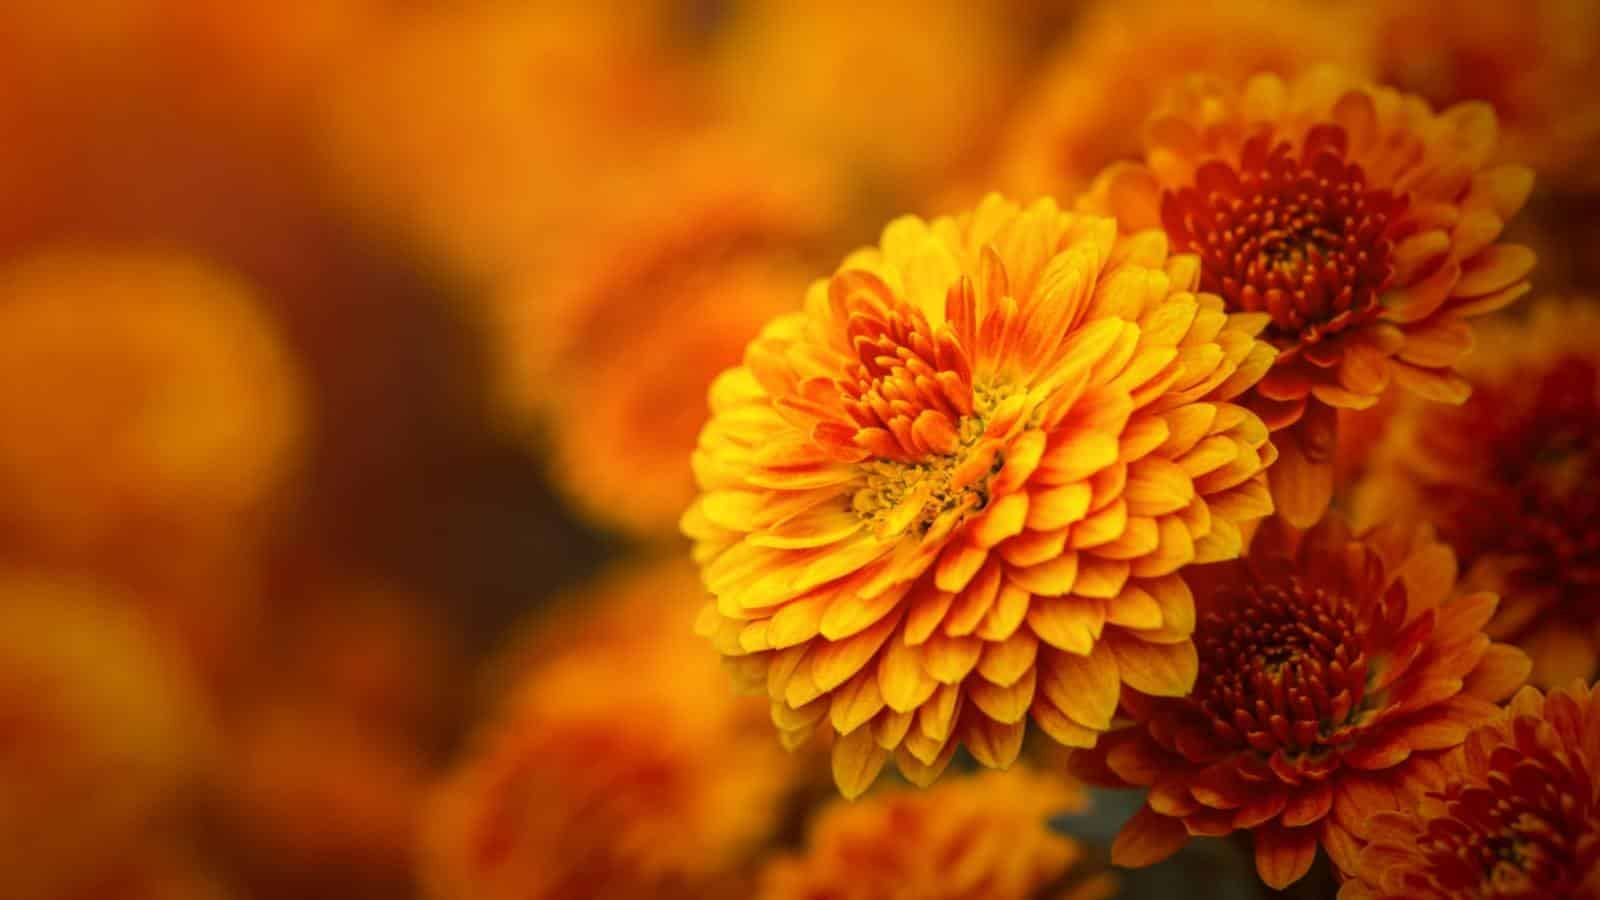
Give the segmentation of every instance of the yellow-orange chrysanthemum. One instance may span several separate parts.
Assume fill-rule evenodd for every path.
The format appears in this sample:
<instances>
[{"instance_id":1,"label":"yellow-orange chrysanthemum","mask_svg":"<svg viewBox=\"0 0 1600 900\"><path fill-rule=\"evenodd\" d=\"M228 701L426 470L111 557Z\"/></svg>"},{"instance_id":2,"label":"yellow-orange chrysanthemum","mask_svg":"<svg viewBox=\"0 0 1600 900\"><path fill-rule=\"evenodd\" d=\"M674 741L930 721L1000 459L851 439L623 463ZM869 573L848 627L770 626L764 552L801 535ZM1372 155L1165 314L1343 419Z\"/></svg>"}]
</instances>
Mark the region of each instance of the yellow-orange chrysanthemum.
<instances>
[{"instance_id":1,"label":"yellow-orange chrysanthemum","mask_svg":"<svg viewBox=\"0 0 1600 900\"><path fill-rule=\"evenodd\" d=\"M643 151L679 136L687 123L697 119L690 77L671 45L672 33L653 18L617 4L445 4L405 17L356 47L330 71L317 136L338 194L382 231L418 245L433 259L472 279L497 278L562 258L569 241L615 198L632 196L653 185L628 174Z\"/></svg>"},{"instance_id":2,"label":"yellow-orange chrysanthemum","mask_svg":"<svg viewBox=\"0 0 1600 900\"><path fill-rule=\"evenodd\" d=\"M1072 759L1076 771L1099 784L1148 787L1147 804L1124 828L1112 850L1114 862L1146 866L1173 853L1191 837L1251 832L1258 874L1279 890L1305 876L1322 845L1340 870L1350 871L1374 813L1392 808L1442 752L1460 744L1470 729L1495 718L1500 703L1523 683L1530 663L1517 648L1491 643L1481 630L1497 604L1493 594L1459 592L1454 557L1426 528L1389 524L1354 538L1340 520L1329 518L1303 536L1275 522L1260 532L1246 559L1211 567L1194 577L1201 619L1194 638L1199 654L1199 677L1191 696L1152 699L1129 692L1123 703L1131 723Z\"/></svg>"},{"instance_id":3,"label":"yellow-orange chrysanthemum","mask_svg":"<svg viewBox=\"0 0 1600 900\"><path fill-rule=\"evenodd\" d=\"M57 900L91 888L105 873L96 865L145 851L151 834L177 825L211 757L215 739L196 686L157 635L129 609L126 599L93 585L9 571L0 576L0 762L0 879L7 900Z\"/></svg>"},{"instance_id":4,"label":"yellow-orange chrysanthemum","mask_svg":"<svg viewBox=\"0 0 1600 900\"><path fill-rule=\"evenodd\" d=\"M1600 184L1593 170L1600 159L1600 100L1593 88L1600 67L1600 21L1590 0L1531 0L1515 4L1497 0L1415 0L1403 3L1367 0L1356 7L1374 46L1377 79L1400 89L1421 95L1438 108L1470 99L1492 103L1502 126L1503 159L1528 164L1555 184L1590 190Z\"/></svg>"},{"instance_id":5,"label":"yellow-orange chrysanthemum","mask_svg":"<svg viewBox=\"0 0 1600 900\"><path fill-rule=\"evenodd\" d=\"M29 254L0 267L0 458L0 492L8 499L0 511L0 554L12 564L92 572L128 587L208 674L225 668L258 611L250 574L258 538L277 496L300 459L307 417L300 371L278 329L249 286L229 272L184 254L158 250L64 247Z\"/></svg>"},{"instance_id":6,"label":"yellow-orange chrysanthemum","mask_svg":"<svg viewBox=\"0 0 1600 900\"><path fill-rule=\"evenodd\" d=\"M64 249L35 254L0 268L0 422L0 483L8 499L0 520L34 555L60 563L79 563L136 539L174 541L202 532L242 527L280 485L294 461L304 426L299 374L276 329L247 287L228 273L184 256L160 252Z\"/></svg>"},{"instance_id":7,"label":"yellow-orange chrysanthemum","mask_svg":"<svg viewBox=\"0 0 1600 900\"><path fill-rule=\"evenodd\" d=\"M1600 663L1600 342L1600 313L1587 301L1543 303L1526 323L1496 323L1463 369L1474 395L1460 408L1411 403L1400 411L1384 445L1377 451L1372 478L1359 489L1359 505L1367 518L1393 514L1430 516L1468 569L1468 581L1502 595L1502 604L1487 632L1525 648L1535 661L1531 682L1544 688L1593 677Z\"/></svg>"},{"instance_id":8,"label":"yellow-orange chrysanthemum","mask_svg":"<svg viewBox=\"0 0 1600 900\"><path fill-rule=\"evenodd\" d=\"M570 900L618 896L701 897L723 889L778 824L800 759L783 752L767 729L762 704L729 695L724 674L689 628L699 587L687 562L651 565L571 599L575 621L538 638L532 649L541 657L507 661L515 687L492 722L437 793L422 823L422 865L429 896L441 900Z\"/></svg>"},{"instance_id":9,"label":"yellow-orange chrysanthemum","mask_svg":"<svg viewBox=\"0 0 1600 900\"><path fill-rule=\"evenodd\" d=\"M1019 769L951 780L926 792L896 791L877 794L859 803L837 802L821 814L812 828L808 848L801 854L777 858L766 867L758 897L763 900L892 900L899 897L921 900L1102 900L1113 895L1115 886L1110 876L1081 871L1088 856L1080 844L1047 828L1050 817L1084 810L1083 792L1058 779L1050 779Z\"/></svg>"},{"instance_id":10,"label":"yellow-orange chrysanthemum","mask_svg":"<svg viewBox=\"0 0 1600 900\"><path fill-rule=\"evenodd\" d=\"M893 212L920 203L992 152L996 123L1003 117L1025 67L1027 41L995 5L949 0L880 0L867 4L837 0L759 0L734 6L711 45L711 94L718 111L730 123L760 140L826 163L860 191L867 205L888 204Z\"/></svg>"},{"instance_id":11,"label":"yellow-orange chrysanthemum","mask_svg":"<svg viewBox=\"0 0 1600 900\"><path fill-rule=\"evenodd\" d=\"M619 211L563 269L529 279L500 300L511 400L546 421L553 479L586 518L641 537L673 535L677 520L696 492L688 461L704 416L698 404L684 399L703 397L717 374L738 362L743 349L767 321L791 309L812 276L804 258L828 231L836 212L826 180L805 167L787 168L714 134L655 164L665 184L651 192L643 208Z\"/></svg>"},{"instance_id":12,"label":"yellow-orange chrysanthemum","mask_svg":"<svg viewBox=\"0 0 1600 900\"><path fill-rule=\"evenodd\" d=\"M1527 687L1514 698L1502 719L1474 731L1463 745L1434 768L1424 788L1396 810L1372 818L1373 841L1361 854L1358 866L1339 893L1339 900L1592 900L1600 897L1600 699L1582 681L1546 695Z\"/></svg>"},{"instance_id":13,"label":"yellow-orange chrysanthemum","mask_svg":"<svg viewBox=\"0 0 1600 900\"><path fill-rule=\"evenodd\" d=\"M1431 400L1460 404L1470 389L1453 370L1473 341L1468 319L1502 307L1525 292L1534 257L1528 248L1498 242L1502 229L1528 198L1532 175L1521 166L1493 166L1498 128L1492 107L1468 102L1435 114L1422 99L1370 84L1331 67L1317 67L1290 81L1264 73L1237 87L1197 77L1147 122L1144 163L1115 165L1099 177L1085 205L1115 215L1127 230L1162 229L1177 249L1201 256L1201 287L1222 296L1229 312L1260 324L1279 357L1251 395L1250 404L1276 433L1281 457L1270 478L1280 512L1302 528L1316 522L1331 498L1337 410L1369 408L1393 382Z\"/></svg>"},{"instance_id":14,"label":"yellow-orange chrysanthemum","mask_svg":"<svg viewBox=\"0 0 1600 900\"><path fill-rule=\"evenodd\" d=\"M1371 65L1367 43L1346 10L1312 0L1230 0L1204 4L1176 0L1103 0L1088 6L1062 46L1051 55L1028 99L1013 113L992 174L999 188L1020 196L1077 194L1107 165L1139 154L1143 121L1166 92L1194 73L1203 73L1239 82L1260 71L1290 77L1317 63L1336 63L1358 72Z\"/></svg>"},{"instance_id":15,"label":"yellow-orange chrysanthemum","mask_svg":"<svg viewBox=\"0 0 1600 900\"><path fill-rule=\"evenodd\" d=\"M1229 400L1250 387L1270 362L1272 351L1225 315L1218 297L1193 293L1197 272L1193 257L1170 257L1159 233L1123 240L1110 219L1061 211L1048 199L1024 210L994 195L969 214L927 222L910 216L889 224L879 245L849 255L836 274L811 286L803 310L774 321L711 390L712 415L693 460L703 494L683 517L712 595L698 625L749 685L769 694L774 722L792 746L819 728L839 734L833 752L835 778L849 796L864 791L893 752L902 774L923 785L935 779L961 743L985 766L1005 767L1017 757L1029 715L1044 732L1065 745L1088 746L1108 726L1123 683L1159 695L1182 695L1194 678L1193 605L1179 570L1191 563L1234 558L1241 551L1241 527L1271 511L1262 469L1276 456L1259 419Z\"/></svg>"}]
</instances>

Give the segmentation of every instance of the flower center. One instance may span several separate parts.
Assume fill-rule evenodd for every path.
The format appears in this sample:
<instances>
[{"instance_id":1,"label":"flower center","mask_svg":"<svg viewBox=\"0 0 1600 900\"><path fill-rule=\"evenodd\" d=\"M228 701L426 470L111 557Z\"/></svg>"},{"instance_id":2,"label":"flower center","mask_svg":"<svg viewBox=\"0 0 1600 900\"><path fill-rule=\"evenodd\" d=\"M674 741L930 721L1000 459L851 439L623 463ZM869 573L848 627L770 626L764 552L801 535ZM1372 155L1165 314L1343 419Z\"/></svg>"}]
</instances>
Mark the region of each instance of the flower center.
<instances>
[{"instance_id":1,"label":"flower center","mask_svg":"<svg viewBox=\"0 0 1600 900\"><path fill-rule=\"evenodd\" d=\"M1366 688L1368 659L1359 639L1357 610L1345 598L1290 576L1247 586L1202 619L1194 637L1201 665L1193 697L1216 731L1228 744L1269 754L1279 750L1295 753L1317 752L1337 744L1341 733L1360 711Z\"/></svg>"},{"instance_id":2,"label":"flower center","mask_svg":"<svg viewBox=\"0 0 1600 900\"><path fill-rule=\"evenodd\" d=\"M1512 575L1528 592L1554 590L1571 600L1549 611L1584 623L1600 620L1600 609L1591 601L1600 591L1600 368L1580 357L1561 360L1539 377L1481 389L1467 403L1457 432L1491 461L1483 492L1444 501L1449 514L1440 516L1446 537L1458 548L1467 564L1486 554L1513 554L1526 562Z\"/></svg>"},{"instance_id":3,"label":"flower center","mask_svg":"<svg viewBox=\"0 0 1600 900\"><path fill-rule=\"evenodd\" d=\"M1267 312L1273 321L1265 336L1282 350L1312 344L1378 316L1380 295L1394 274L1392 229L1406 202L1387 191L1368 189L1362 167L1345 161L1346 137L1342 128L1321 125L1309 132L1299 158L1294 158L1289 142L1270 143L1267 134L1247 140L1237 167L1216 159L1198 168L1194 185L1166 193L1162 205L1163 224L1177 251L1198 253L1202 263L1202 289L1222 295L1230 311Z\"/></svg>"},{"instance_id":4,"label":"flower center","mask_svg":"<svg viewBox=\"0 0 1600 900\"><path fill-rule=\"evenodd\" d=\"M1021 389L1002 381L975 380L969 358L948 327L935 330L920 309L909 305L878 301L856 295L848 316L845 335L855 356L837 384L849 423L838 437L870 452L873 458L860 464L866 478L852 498L852 509L885 538L913 528L924 535L944 516L954 521L966 513L984 508L989 502L988 480L1003 467L1003 437L987 433L1001 405L1014 409Z\"/></svg>"},{"instance_id":5,"label":"flower center","mask_svg":"<svg viewBox=\"0 0 1600 900\"><path fill-rule=\"evenodd\" d=\"M1452 788L1446 795L1450 814L1430 823L1428 830L1419 840L1419 849L1435 882L1455 895L1525 900L1571 896L1598 861L1594 842L1585 838L1585 818L1594 812L1588 797L1588 781L1560 764L1517 786L1510 775L1493 774L1487 787Z\"/></svg>"}]
</instances>

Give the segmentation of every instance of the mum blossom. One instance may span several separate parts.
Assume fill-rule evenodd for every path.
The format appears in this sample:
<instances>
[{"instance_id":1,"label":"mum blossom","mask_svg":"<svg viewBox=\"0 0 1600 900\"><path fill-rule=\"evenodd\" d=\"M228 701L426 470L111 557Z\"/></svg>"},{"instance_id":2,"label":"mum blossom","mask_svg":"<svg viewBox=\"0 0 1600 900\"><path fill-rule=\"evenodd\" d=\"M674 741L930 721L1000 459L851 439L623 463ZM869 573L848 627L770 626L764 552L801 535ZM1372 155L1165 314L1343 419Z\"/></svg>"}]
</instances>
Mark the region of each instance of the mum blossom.
<instances>
[{"instance_id":1,"label":"mum blossom","mask_svg":"<svg viewBox=\"0 0 1600 900\"><path fill-rule=\"evenodd\" d=\"M1149 788L1147 803L1126 825L1112 848L1114 862L1137 867L1161 860L1195 836L1221 836L1244 830L1253 836L1257 871L1265 883L1280 889L1300 879L1312 866L1320 843L1339 870L1352 871L1373 813L1394 808L1429 760L1461 742L1471 728L1495 719L1499 702L1524 682L1530 663L1520 650L1491 642L1481 632L1497 601L1491 593L1457 594L1454 557L1424 529L1389 525L1354 539L1339 520L1328 519L1303 536L1276 523L1258 534L1248 559L1213 567L1195 587L1201 617L1193 639L1199 653L1199 676L1190 696L1159 699L1128 691L1122 705L1131 723L1072 759L1075 772L1098 784Z\"/></svg>"},{"instance_id":2,"label":"mum blossom","mask_svg":"<svg viewBox=\"0 0 1600 900\"><path fill-rule=\"evenodd\" d=\"M688 626L701 593L693 566L681 559L613 575L570 600L565 620L543 621L533 636L497 667L506 691L496 714L430 800L420 841L422 877L428 896L442 900L578 900L619 897L696 898L749 895L741 870L779 826L802 761L770 741L762 702L725 691L725 675Z\"/></svg>"},{"instance_id":3,"label":"mum blossom","mask_svg":"<svg viewBox=\"0 0 1600 900\"><path fill-rule=\"evenodd\" d=\"M1496 324L1462 372L1473 386L1473 397L1458 408L1410 403L1402 408L1375 455L1372 476L1358 488L1358 505L1365 517L1428 514L1467 567L1467 580L1504 597L1487 633L1525 648L1535 662L1531 682L1544 688L1592 678L1600 664L1600 345L1600 312L1582 300L1541 304L1526 322Z\"/></svg>"},{"instance_id":4,"label":"mum blossom","mask_svg":"<svg viewBox=\"0 0 1600 900\"><path fill-rule=\"evenodd\" d=\"M1153 695L1183 695L1194 679L1193 608L1182 567L1239 555L1242 527L1272 509L1261 470L1276 456L1259 419L1232 401L1269 365L1271 350L1226 316L1217 297L1194 293L1195 259L1168 256L1164 236L1119 237L1111 219L1060 211L1049 199L1024 209L993 195L970 214L928 222L908 216L889 225L880 245L850 255L835 275L810 287L803 310L775 320L710 390L712 412L692 461L703 493L682 519L712 596L697 624L750 687L766 692L786 745L798 745L818 728L834 733L833 774L846 795L861 794L893 753L902 774L922 785L936 779L961 743L984 765L1004 768L1017 757L1028 719L1062 745L1088 746L1109 726L1123 683Z\"/></svg>"},{"instance_id":5,"label":"mum blossom","mask_svg":"<svg viewBox=\"0 0 1600 900\"><path fill-rule=\"evenodd\" d=\"M1088 871L1086 848L1047 827L1050 817L1084 810L1087 803L1081 788L1019 769L948 781L926 792L899 791L877 794L857 804L837 803L817 817L804 853L776 858L763 872L758 900L890 900L913 897L923 900L960 900L981 897L987 900L1101 900L1115 895L1115 883L1108 874Z\"/></svg>"},{"instance_id":6,"label":"mum blossom","mask_svg":"<svg viewBox=\"0 0 1600 900\"><path fill-rule=\"evenodd\" d=\"M1201 257L1201 288L1215 293L1277 349L1277 360L1252 393L1250 405L1276 433L1281 457L1270 478L1279 510L1296 526L1310 527L1331 500L1337 410L1369 408L1394 383L1435 402L1461 403L1470 389L1453 369L1473 343L1468 319L1504 307L1525 292L1535 255L1525 247L1498 242L1506 222L1521 208L1531 190L1532 174L1520 165L1491 166L1497 138L1496 113L1484 103L1462 103L1435 114L1422 99L1371 85L1331 67L1316 67L1287 82L1274 74L1255 75L1240 90L1204 79L1191 80L1147 123L1144 162L1116 164L1103 173L1082 203L1091 211L1112 213L1127 230L1161 229L1178 249Z\"/></svg>"},{"instance_id":7,"label":"mum blossom","mask_svg":"<svg viewBox=\"0 0 1600 900\"><path fill-rule=\"evenodd\" d=\"M1436 767L1424 793L1400 809L1375 815L1372 824L1372 842L1360 855L1358 865L1338 895L1340 900L1589 900L1600 897L1600 759L1600 699L1580 681L1546 695L1526 687L1512 701L1504 717L1471 733L1466 742Z\"/></svg>"}]
</instances>

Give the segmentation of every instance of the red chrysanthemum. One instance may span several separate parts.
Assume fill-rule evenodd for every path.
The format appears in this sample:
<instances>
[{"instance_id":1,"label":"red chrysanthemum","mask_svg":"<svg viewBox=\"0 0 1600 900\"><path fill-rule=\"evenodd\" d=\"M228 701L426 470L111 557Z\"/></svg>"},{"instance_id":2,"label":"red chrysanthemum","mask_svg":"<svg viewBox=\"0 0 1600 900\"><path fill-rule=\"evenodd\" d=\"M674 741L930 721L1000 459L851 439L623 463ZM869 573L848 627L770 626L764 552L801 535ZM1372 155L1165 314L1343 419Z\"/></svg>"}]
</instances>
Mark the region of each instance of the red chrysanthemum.
<instances>
[{"instance_id":1,"label":"red chrysanthemum","mask_svg":"<svg viewBox=\"0 0 1600 900\"><path fill-rule=\"evenodd\" d=\"M1286 83L1273 74L1258 75L1238 91L1201 78L1190 82L1147 125L1145 162L1108 168L1082 202L1092 210L1112 213L1126 229L1161 228L1179 251L1198 253L1202 262L1202 288L1222 296L1230 312L1260 324L1279 356L1249 401L1277 435L1281 459L1270 475L1278 509L1294 524L1307 528L1321 517L1331 499L1337 410L1370 408L1393 382L1432 400L1459 404L1470 389L1453 371L1473 340L1466 319L1503 307L1525 292L1534 254L1525 247L1497 243L1506 222L1523 204L1532 185L1529 170L1514 166L1487 168L1496 146L1496 115L1485 103L1463 103L1435 115L1423 100L1371 85L1324 66Z\"/></svg>"},{"instance_id":2,"label":"red chrysanthemum","mask_svg":"<svg viewBox=\"0 0 1600 900\"><path fill-rule=\"evenodd\" d=\"M1462 746L1429 771L1427 792L1396 810L1373 816L1370 841L1339 895L1340 900L1595 900L1600 897L1600 758L1600 700L1581 683L1545 696L1530 687L1517 694L1504 718L1474 731Z\"/></svg>"},{"instance_id":3,"label":"red chrysanthemum","mask_svg":"<svg viewBox=\"0 0 1600 900\"><path fill-rule=\"evenodd\" d=\"M1410 404L1401 410L1374 462L1373 475L1357 494L1365 516L1428 515L1468 569L1467 581L1502 595L1502 603L1487 632L1526 649L1534 660L1532 683L1545 688L1593 677L1600 662L1600 343L1600 313L1582 301L1542 305L1527 323L1501 325L1484 333L1488 339L1463 370L1473 386L1473 397L1461 407Z\"/></svg>"},{"instance_id":4,"label":"red chrysanthemum","mask_svg":"<svg viewBox=\"0 0 1600 900\"><path fill-rule=\"evenodd\" d=\"M1144 865L1166 857L1194 835L1221 836L1241 829L1253 832L1258 873L1279 889L1306 874L1321 843L1341 870L1349 868L1366 836L1366 817L1393 806L1421 761L1461 743L1470 729L1496 717L1497 703L1523 682L1529 663L1519 650L1490 642L1480 631L1496 606L1493 594L1455 595L1455 558L1424 529L1388 526L1354 539L1340 521L1330 518L1302 536L1282 526L1263 529L1246 561L1219 564L1195 576L1199 673L1193 693L1183 698L1152 698L1125 691L1123 707L1133 723L1105 737L1096 749L1075 754L1074 765L1085 777L1104 784L1149 787L1148 804L1125 827L1112 851L1119 864Z\"/></svg>"}]
</instances>

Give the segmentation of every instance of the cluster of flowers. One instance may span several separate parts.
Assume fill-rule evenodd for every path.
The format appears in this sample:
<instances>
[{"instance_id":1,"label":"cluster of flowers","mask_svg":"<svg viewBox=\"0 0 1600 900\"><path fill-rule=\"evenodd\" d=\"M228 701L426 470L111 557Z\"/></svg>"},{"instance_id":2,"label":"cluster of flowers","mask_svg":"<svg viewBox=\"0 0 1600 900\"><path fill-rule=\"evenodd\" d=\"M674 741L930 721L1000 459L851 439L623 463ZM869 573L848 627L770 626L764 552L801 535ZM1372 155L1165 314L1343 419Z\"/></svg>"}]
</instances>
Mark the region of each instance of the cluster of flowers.
<instances>
[{"instance_id":1,"label":"cluster of flowers","mask_svg":"<svg viewBox=\"0 0 1600 900\"><path fill-rule=\"evenodd\" d=\"M1600 315L1576 300L1522 304L1536 256L1503 236L1534 188L1492 106L1475 101L1436 107L1352 67L1312 66L1289 78L1258 70L1182 79L1151 110L1132 149L1113 139L1097 177L1039 176L1040 156L1061 163L1060 147L1012 158L1026 203L991 194L956 216L898 218L826 278L805 284L803 260L774 250L807 244L829 220L807 193L739 188L740 160L717 154L715 183L677 186L693 203L644 221L628 256L584 258L523 383L548 385L559 479L598 518L649 535L680 489L660 460L688 405L673 386L709 379L711 413L692 456L696 496L681 519L700 578L669 561L575 598L583 622L513 655L541 663L515 673L499 711L439 796L427 839L428 882L436 897L676 896L1093 898L1112 894L1115 882L1045 819L1083 808L1077 782L1146 792L1110 854L1123 867L1155 865L1198 836L1249 835L1260 881L1280 889L1302 880L1323 851L1348 900L1390 897L1593 897L1600 888L1600 796L1587 771L1600 760L1600 710L1589 699L1600 636L1588 607L1600 582ZM807 777L823 752L842 801L811 818L806 850L771 854L826 789ZM758 329L738 365L710 378L725 335ZM694 629L717 651L682 644L686 598L708 595ZM625 337L644 297L663 342ZM720 656L743 691L730 696L706 661ZM913 786L869 792L889 763ZM665 427L637 441L606 441L644 422ZM649 382L659 392L617 391L621 378ZM687 344L672 321L702 323ZM1011 770L957 778L950 768ZM625 686L596 673L626 668Z\"/></svg>"},{"instance_id":2,"label":"cluster of flowers","mask_svg":"<svg viewBox=\"0 0 1600 900\"><path fill-rule=\"evenodd\" d=\"M1583 681L1546 696L1521 688L1536 665L1541 684L1594 674L1593 628L1562 619L1586 614L1600 557L1594 486L1600 401L1592 315L1546 306L1529 334L1490 330L1463 376L1474 320L1525 295L1534 253L1501 238L1533 185L1528 169L1498 161L1496 113L1482 102L1444 108L1327 67L1297 76L1187 81L1147 123L1143 159L1112 165L1068 209L1049 198L1023 207L993 195L959 217L901 219L806 292L802 309L773 320L715 385L693 466L702 492L682 520L711 597L697 623L745 686L766 697L786 745L825 732L839 790L862 795L889 760L914 784L935 782L961 746L983 767L1010 767L1031 730L1072 749L1071 770L1092 783L1147 789L1147 802L1117 837L1112 859L1134 867L1161 861L1193 837L1250 832L1260 879L1278 889L1302 879L1323 848L1350 897L1573 896L1597 886L1597 712ZM1340 411L1369 409L1396 388L1413 396L1357 510L1333 510Z\"/></svg>"}]
</instances>

